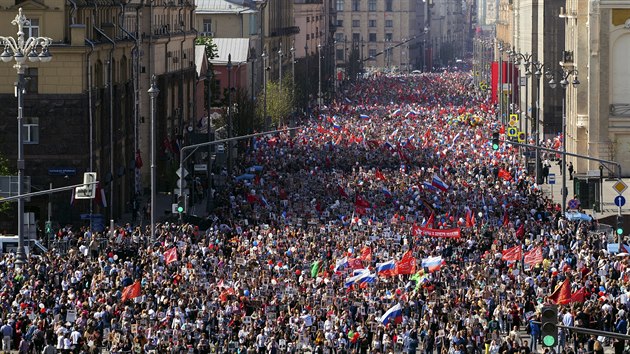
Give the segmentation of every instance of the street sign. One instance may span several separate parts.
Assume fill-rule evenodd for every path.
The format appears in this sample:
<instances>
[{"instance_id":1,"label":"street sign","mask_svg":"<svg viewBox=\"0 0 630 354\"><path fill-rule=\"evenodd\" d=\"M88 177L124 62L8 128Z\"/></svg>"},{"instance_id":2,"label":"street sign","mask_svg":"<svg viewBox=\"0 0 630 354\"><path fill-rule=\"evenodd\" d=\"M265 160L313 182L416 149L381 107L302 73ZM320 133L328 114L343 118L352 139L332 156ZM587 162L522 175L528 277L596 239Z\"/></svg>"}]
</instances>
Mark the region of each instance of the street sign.
<instances>
[{"instance_id":1,"label":"street sign","mask_svg":"<svg viewBox=\"0 0 630 354\"><path fill-rule=\"evenodd\" d=\"M549 173L548 178L548 184L551 184L552 185L556 183L556 177L555 173Z\"/></svg>"},{"instance_id":2,"label":"street sign","mask_svg":"<svg viewBox=\"0 0 630 354\"><path fill-rule=\"evenodd\" d=\"M186 180L182 179L178 179L180 180L177 180L177 186L179 189L183 189L186 188L187 184Z\"/></svg>"},{"instance_id":3,"label":"street sign","mask_svg":"<svg viewBox=\"0 0 630 354\"><path fill-rule=\"evenodd\" d=\"M613 185L613 189L617 191L620 195L621 194L628 188L626 183L625 183L621 180L620 180Z\"/></svg>"},{"instance_id":4,"label":"street sign","mask_svg":"<svg viewBox=\"0 0 630 354\"><path fill-rule=\"evenodd\" d=\"M83 181L84 185L75 189L75 193L74 198L77 199L91 199L95 198L96 194L96 184L90 184L97 181L97 172L85 172Z\"/></svg>"},{"instance_id":5,"label":"street sign","mask_svg":"<svg viewBox=\"0 0 630 354\"><path fill-rule=\"evenodd\" d=\"M518 135L518 142L522 143L525 142L525 133L523 132L519 132Z\"/></svg>"},{"instance_id":6,"label":"street sign","mask_svg":"<svg viewBox=\"0 0 630 354\"><path fill-rule=\"evenodd\" d=\"M516 137L518 134L518 129L515 127L508 127L507 132L508 137Z\"/></svg>"},{"instance_id":7,"label":"street sign","mask_svg":"<svg viewBox=\"0 0 630 354\"><path fill-rule=\"evenodd\" d=\"M184 168L178 168L176 172L177 176L181 178L186 178L188 175L188 171Z\"/></svg>"},{"instance_id":8,"label":"street sign","mask_svg":"<svg viewBox=\"0 0 630 354\"><path fill-rule=\"evenodd\" d=\"M578 209L579 205L579 204L578 200L574 199L570 199L568 203L568 208L571 209Z\"/></svg>"},{"instance_id":9,"label":"street sign","mask_svg":"<svg viewBox=\"0 0 630 354\"><path fill-rule=\"evenodd\" d=\"M614 197L614 202L617 207L621 207L625 205L626 201L624 197L621 195Z\"/></svg>"},{"instance_id":10,"label":"street sign","mask_svg":"<svg viewBox=\"0 0 630 354\"><path fill-rule=\"evenodd\" d=\"M513 127L516 127L518 124L518 114L510 114L509 117L509 125Z\"/></svg>"}]
</instances>

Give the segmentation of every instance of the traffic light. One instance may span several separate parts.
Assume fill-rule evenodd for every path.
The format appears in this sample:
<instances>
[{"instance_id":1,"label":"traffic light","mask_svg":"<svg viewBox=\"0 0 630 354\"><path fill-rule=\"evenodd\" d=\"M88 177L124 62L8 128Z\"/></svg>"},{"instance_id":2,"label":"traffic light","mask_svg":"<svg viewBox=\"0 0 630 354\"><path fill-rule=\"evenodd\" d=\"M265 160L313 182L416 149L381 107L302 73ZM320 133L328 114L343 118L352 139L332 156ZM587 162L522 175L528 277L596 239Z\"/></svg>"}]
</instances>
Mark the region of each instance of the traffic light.
<instances>
[{"instance_id":1,"label":"traffic light","mask_svg":"<svg viewBox=\"0 0 630 354\"><path fill-rule=\"evenodd\" d=\"M617 218L617 226L616 231L617 235L623 235L623 217L620 215L618 215Z\"/></svg>"},{"instance_id":2,"label":"traffic light","mask_svg":"<svg viewBox=\"0 0 630 354\"><path fill-rule=\"evenodd\" d=\"M184 195L179 195L178 197L177 208L177 212L181 214L186 212L186 196Z\"/></svg>"},{"instance_id":3,"label":"traffic light","mask_svg":"<svg viewBox=\"0 0 630 354\"><path fill-rule=\"evenodd\" d=\"M50 221L46 221L45 224L45 233L48 235L52 234L52 223Z\"/></svg>"},{"instance_id":4,"label":"traffic light","mask_svg":"<svg viewBox=\"0 0 630 354\"><path fill-rule=\"evenodd\" d=\"M557 306L553 305L546 305L542 308L541 315L541 335L543 346L548 347L555 347L558 343L558 310Z\"/></svg>"},{"instance_id":5,"label":"traffic light","mask_svg":"<svg viewBox=\"0 0 630 354\"><path fill-rule=\"evenodd\" d=\"M492 137L492 149L495 151L499 149L499 136L500 136L499 132L493 132Z\"/></svg>"}]
</instances>

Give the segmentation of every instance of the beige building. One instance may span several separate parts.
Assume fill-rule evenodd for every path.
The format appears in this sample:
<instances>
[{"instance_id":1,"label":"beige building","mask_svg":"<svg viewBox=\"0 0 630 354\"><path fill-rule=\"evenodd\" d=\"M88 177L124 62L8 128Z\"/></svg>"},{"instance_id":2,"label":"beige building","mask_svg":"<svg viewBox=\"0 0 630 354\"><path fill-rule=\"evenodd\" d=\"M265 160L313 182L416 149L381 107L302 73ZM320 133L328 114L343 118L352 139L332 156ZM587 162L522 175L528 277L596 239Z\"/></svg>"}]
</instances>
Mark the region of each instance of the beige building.
<instances>
[{"instance_id":1,"label":"beige building","mask_svg":"<svg viewBox=\"0 0 630 354\"><path fill-rule=\"evenodd\" d=\"M173 151L184 141L186 128L192 125L192 85L195 80L193 42L195 35L191 21L192 5L173 6L165 2L147 3L136 1L126 3L102 2L97 5L56 0L23 1L16 5L14 1L0 0L0 31L1 35L16 37L17 28L11 24L20 7L30 23L25 28L25 35L51 37L53 41L50 51L53 57L49 63L28 63L24 112L32 140L25 143L26 175L31 177L34 188L44 188L51 183L58 186L81 182L83 171L96 171L107 198L107 207L95 207L93 211L111 219L129 211L132 199L142 196L148 185L150 158L150 108L148 94L151 76L155 74L160 93L156 107L158 151L156 155L158 166L165 167L175 158ZM15 116L17 110L14 95L15 70L9 62L0 66L0 100L4 116ZM70 222L80 214L90 212L89 202L79 202L70 209L69 194L52 196L53 212L59 221ZM17 148L15 120L7 120L2 126L1 151L14 162ZM35 198L26 205L26 210L34 212L40 221L45 216L47 198ZM172 188L168 168L160 168L160 190L166 191ZM65 175L58 175L59 170L66 171Z\"/></svg>"},{"instance_id":2,"label":"beige building","mask_svg":"<svg viewBox=\"0 0 630 354\"><path fill-rule=\"evenodd\" d=\"M380 1L374 0L361 1L357 0L335 0L334 7L337 13L336 20L337 29L335 35L335 58L338 67L343 67L350 56L366 59L364 63L366 70L388 70L398 68L406 68L411 61L419 55L419 49L415 49L413 53L405 52L407 40L420 35L423 31L423 24L417 22L417 11L424 11L424 7L421 2L410 0L397 1L391 0ZM350 52L354 50L358 55L351 56Z\"/></svg>"},{"instance_id":3,"label":"beige building","mask_svg":"<svg viewBox=\"0 0 630 354\"><path fill-rule=\"evenodd\" d=\"M307 55L312 55L316 53L318 44L325 42L326 34L328 30L328 22L324 10L325 6L323 0L295 0L294 5L294 17L295 25L300 29L298 34L295 35L295 42L294 46L296 58L303 58Z\"/></svg>"}]
</instances>

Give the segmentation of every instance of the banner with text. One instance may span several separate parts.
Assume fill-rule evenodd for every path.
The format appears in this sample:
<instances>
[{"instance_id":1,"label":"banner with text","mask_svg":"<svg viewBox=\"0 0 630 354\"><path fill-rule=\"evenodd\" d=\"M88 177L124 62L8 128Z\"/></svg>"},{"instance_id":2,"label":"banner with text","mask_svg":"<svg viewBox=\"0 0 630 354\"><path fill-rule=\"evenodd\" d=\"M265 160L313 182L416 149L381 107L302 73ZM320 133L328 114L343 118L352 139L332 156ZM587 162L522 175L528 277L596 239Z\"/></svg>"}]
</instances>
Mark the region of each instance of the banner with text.
<instances>
[{"instance_id":1,"label":"banner with text","mask_svg":"<svg viewBox=\"0 0 630 354\"><path fill-rule=\"evenodd\" d=\"M416 235L421 236L439 238L449 238L458 239L461 237L461 233L460 228L446 229L436 229L421 227L417 229L418 234Z\"/></svg>"}]
</instances>

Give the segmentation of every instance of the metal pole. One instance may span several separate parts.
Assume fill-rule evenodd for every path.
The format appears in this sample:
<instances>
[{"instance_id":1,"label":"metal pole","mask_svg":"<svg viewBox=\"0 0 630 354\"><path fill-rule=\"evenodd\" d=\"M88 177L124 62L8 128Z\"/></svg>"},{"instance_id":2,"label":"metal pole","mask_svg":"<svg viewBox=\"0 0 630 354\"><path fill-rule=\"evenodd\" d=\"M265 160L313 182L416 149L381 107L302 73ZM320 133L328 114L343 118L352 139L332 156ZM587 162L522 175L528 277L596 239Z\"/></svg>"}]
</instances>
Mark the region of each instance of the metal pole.
<instances>
[{"instance_id":1,"label":"metal pole","mask_svg":"<svg viewBox=\"0 0 630 354\"><path fill-rule=\"evenodd\" d=\"M321 74L322 76L321 69L321 47L322 49L321 43L317 45L318 51L318 108L319 112L317 113L321 112L321 95L322 97L321 88Z\"/></svg>"},{"instance_id":2,"label":"metal pole","mask_svg":"<svg viewBox=\"0 0 630 354\"><path fill-rule=\"evenodd\" d=\"M211 118L212 94L212 82L213 70L208 57L207 57L207 68L206 72L207 90L206 94L207 104L207 131L208 141L214 141L214 131L213 122ZM207 171L208 185L206 205L206 210L208 214L212 211L213 207L213 185L212 162L212 147L208 145L207 158Z\"/></svg>"},{"instance_id":3,"label":"metal pole","mask_svg":"<svg viewBox=\"0 0 630 354\"><path fill-rule=\"evenodd\" d=\"M51 194L49 194L48 207L48 222L51 222L52 214L52 205ZM51 183L53 182L49 183L49 189L52 190L53 188L53 184Z\"/></svg>"},{"instance_id":4,"label":"metal pole","mask_svg":"<svg viewBox=\"0 0 630 354\"><path fill-rule=\"evenodd\" d=\"M268 129L267 108L267 66L266 62L267 60L267 56L265 52L262 53L263 63L263 119L266 130Z\"/></svg>"},{"instance_id":5,"label":"metal pole","mask_svg":"<svg viewBox=\"0 0 630 354\"><path fill-rule=\"evenodd\" d=\"M279 89L281 93L282 91L282 59L283 55L282 48L282 42L280 42L279 45L280 49L278 50L279 66Z\"/></svg>"},{"instance_id":6,"label":"metal pole","mask_svg":"<svg viewBox=\"0 0 630 354\"><path fill-rule=\"evenodd\" d=\"M535 146L539 147L540 140L540 136L539 127L540 123L539 121L541 112L540 103L540 99L542 87L540 81L541 79L540 70L538 67L536 73L537 81L537 87L536 110L536 114L534 130L535 132L534 136L535 140ZM540 183L541 178L540 159L540 150L537 148L535 152L535 157L536 183Z\"/></svg>"},{"instance_id":7,"label":"metal pole","mask_svg":"<svg viewBox=\"0 0 630 354\"><path fill-rule=\"evenodd\" d=\"M497 96L499 105L500 122L504 123L503 106L503 57L502 59L503 50L502 46L499 42L498 50L499 54L498 69Z\"/></svg>"},{"instance_id":8,"label":"metal pole","mask_svg":"<svg viewBox=\"0 0 630 354\"><path fill-rule=\"evenodd\" d=\"M566 185L566 155L563 155L561 162L562 166L561 165L562 171L562 212L564 216L566 209L567 192ZM562 148L563 152L566 152L566 139L567 141L566 132L566 93L567 87L563 87L562 111L563 133Z\"/></svg>"},{"instance_id":9,"label":"metal pole","mask_svg":"<svg viewBox=\"0 0 630 354\"><path fill-rule=\"evenodd\" d=\"M108 69L109 98L109 114L110 118L109 125L110 130L109 133L110 155L110 171L111 175L110 188L110 202L108 206L110 207L110 219L114 220L114 189L115 185L114 174L114 140L113 136L114 132L113 98L113 79L112 75L113 71L112 64L113 66L113 51L110 51Z\"/></svg>"},{"instance_id":10,"label":"metal pole","mask_svg":"<svg viewBox=\"0 0 630 354\"><path fill-rule=\"evenodd\" d=\"M155 110L155 101L159 93L159 89L157 88L155 75L153 75L151 81L151 85L148 91L151 107L150 115L151 123L151 148L150 182L151 186L150 209L150 230L151 234L149 239L152 244L155 240L156 208L157 189L156 182L156 139L156 124L157 126Z\"/></svg>"},{"instance_id":11,"label":"metal pole","mask_svg":"<svg viewBox=\"0 0 630 354\"><path fill-rule=\"evenodd\" d=\"M18 127L18 132L17 136L18 140L18 154L17 158L18 180L18 195L23 195L24 179L24 172L25 166L23 144L23 101L24 79L24 68L18 64L18 76L16 84L18 111L17 119ZM16 267L20 267L25 263L26 259L24 244L24 200L20 197L18 200L18 246L15 264Z\"/></svg>"},{"instance_id":12,"label":"metal pole","mask_svg":"<svg viewBox=\"0 0 630 354\"><path fill-rule=\"evenodd\" d=\"M228 54L227 72L228 76L228 122L227 120L228 126L228 138L232 138L232 90L231 73L232 69L231 54ZM228 152L227 156L228 160L228 176L232 176L232 147L230 142L227 147L228 148Z\"/></svg>"}]
</instances>

